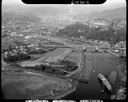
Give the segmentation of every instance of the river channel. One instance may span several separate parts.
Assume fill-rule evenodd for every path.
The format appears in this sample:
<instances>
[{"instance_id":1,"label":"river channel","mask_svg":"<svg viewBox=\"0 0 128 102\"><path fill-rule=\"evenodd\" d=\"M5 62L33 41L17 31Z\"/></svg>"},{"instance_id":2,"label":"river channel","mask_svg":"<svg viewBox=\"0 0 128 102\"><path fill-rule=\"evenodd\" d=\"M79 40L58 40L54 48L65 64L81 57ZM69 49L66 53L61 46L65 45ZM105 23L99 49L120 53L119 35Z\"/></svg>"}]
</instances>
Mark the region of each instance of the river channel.
<instances>
[{"instance_id":1,"label":"river channel","mask_svg":"<svg viewBox=\"0 0 128 102\"><path fill-rule=\"evenodd\" d=\"M90 57L92 57L92 65L93 69L90 76L90 83L83 83L79 82L78 86L77 84L76 90L72 93L64 97L63 99L110 99L110 95L109 93L104 93L106 92L102 93L101 90L102 88L98 79L98 74L100 73L106 76L107 76L111 73L109 72L116 71L117 73L117 66L121 65L123 63L119 63L119 62L118 58L115 57L108 53L92 53ZM116 92L119 88L119 83L117 82L113 83L115 84L111 84L112 86L112 92L111 94L115 94ZM125 65L124 66L125 68Z\"/></svg>"}]
</instances>

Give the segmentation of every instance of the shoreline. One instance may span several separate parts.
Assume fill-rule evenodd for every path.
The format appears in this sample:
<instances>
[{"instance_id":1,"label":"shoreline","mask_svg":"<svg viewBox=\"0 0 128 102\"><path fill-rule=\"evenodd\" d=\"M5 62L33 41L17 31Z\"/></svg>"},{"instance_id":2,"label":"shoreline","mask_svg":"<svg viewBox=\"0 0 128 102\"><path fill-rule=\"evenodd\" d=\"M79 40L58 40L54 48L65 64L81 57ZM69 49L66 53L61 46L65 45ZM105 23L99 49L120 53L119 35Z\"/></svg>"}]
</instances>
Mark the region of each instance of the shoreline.
<instances>
[{"instance_id":1,"label":"shoreline","mask_svg":"<svg viewBox=\"0 0 128 102\"><path fill-rule=\"evenodd\" d=\"M35 97L32 97L29 99L35 99L35 98L38 99L36 98L41 99L60 99L64 97L69 94L70 94L76 90L76 86L78 85L78 82L74 80L71 80L66 78L60 77L55 77L54 75L54 78L57 78L58 80L58 78L65 81L67 84L63 90L62 88L60 89L57 88L57 89L52 88L50 93L46 95L42 96L40 95L34 98ZM32 74L39 75L40 76L44 74L31 72L25 71L21 72L23 73ZM49 77L51 77L50 75Z\"/></svg>"},{"instance_id":2,"label":"shoreline","mask_svg":"<svg viewBox=\"0 0 128 102\"><path fill-rule=\"evenodd\" d=\"M65 96L70 94L75 91L78 84L78 81L74 80L72 80L72 82L67 79L64 78L66 77L57 76L53 76L55 77L63 79L61 80L66 80L70 85L71 83L71 88L68 89L68 87L64 92L62 89L61 93L57 92L51 92L55 95L49 94L51 95L46 96L46 98L42 98L43 96L38 98L43 99L59 99L65 97ZM29 71L25 72L26 73L32 74L43 75L41 73L27 72ZM52 91L54 90L53 88ZM50 77L51 77L51 76L50 75Z\"/></svg>"},{"instance_id":3,"label":"shoreline","mask_svg":"<svg viewBox=\"0 0 128 102\"><path fill-rule=\"evenodd\" d=\"M52 97L50 97L50 99L60 99L63 98L68 95L70 94L76 90L76 87L78 85L78 82L75 81L73 83L71 83L72 85L71 89L68 89L63 92L62 90L61 93L55 93L56 95ZM75 83L75 84L74 84ZM61 93L62 93L62 94Z\"/></svg>"}]
</instances>

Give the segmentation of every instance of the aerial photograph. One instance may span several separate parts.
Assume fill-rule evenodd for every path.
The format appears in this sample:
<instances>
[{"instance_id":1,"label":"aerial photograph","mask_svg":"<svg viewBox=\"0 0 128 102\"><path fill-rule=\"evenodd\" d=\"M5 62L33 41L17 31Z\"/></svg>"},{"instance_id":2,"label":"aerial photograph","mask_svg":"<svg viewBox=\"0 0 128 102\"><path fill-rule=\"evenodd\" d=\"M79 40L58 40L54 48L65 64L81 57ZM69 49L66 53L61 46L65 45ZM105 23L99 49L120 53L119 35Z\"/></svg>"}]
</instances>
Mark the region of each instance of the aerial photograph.
<instances>
[{"instance_id":1,"label":"aerial photograph","mask_svg":"<svg viewBox=\"0 0 128 102\"><path fill-rule=\"evenodd\" d=\"M71 100L80 99L109 100L126 100L126 78L127 74L126 65L126 0L106 0L106 2L102 4L77 4L73 3L69 4L26 4L21 1L23 0L2 0L1 25L1 82L2 98L5 99L45 99L66 100L73 99Z\"/></svg>"}]
</instances>

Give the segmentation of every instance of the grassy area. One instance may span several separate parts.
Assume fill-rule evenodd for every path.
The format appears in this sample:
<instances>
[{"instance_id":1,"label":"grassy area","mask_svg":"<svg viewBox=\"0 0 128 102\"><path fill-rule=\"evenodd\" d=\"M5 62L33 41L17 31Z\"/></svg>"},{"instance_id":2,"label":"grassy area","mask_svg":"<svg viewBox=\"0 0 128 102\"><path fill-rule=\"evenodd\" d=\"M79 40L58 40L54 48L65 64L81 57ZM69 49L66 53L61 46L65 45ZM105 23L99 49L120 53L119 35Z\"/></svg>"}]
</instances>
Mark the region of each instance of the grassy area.
<instances>
[{"instance_id":1,"label":"grassy area","mask_svg":"<svg viewBox=\"0 0 128 102\"><path fill-rule=\"evenodd\" d=\"M72 50L70 49L63 48L59 48L55 50L47 53L43 56L41 54L42 57L36 60L30 61L25 61L20 63L21 66L28 66L26 65L30 66L33 65L33 66L38 64L42 64L41 63L46 61L49 62L57 62L57 60L63 60L66 55Z\"/></svg>"},{"instance_id":2,"label":"grassy area","mask_svg":"<svg viewBox=\"0 0 128 102\"><path fill-rule=\"evenodd\" d=\"M29 60L33 61L38 59L44 56L44 54L31 54L30 57L31 55L31 59Z\"/></svg>"},{"instance_id":3,"label":"grassy area","mask_svg":"<svg viewBox=\"0 0 128 102\"><path fill-rule=\"evenodd\" d=\"M69 87L69 85L68 81L58 78L51 77L39 74L31 74L23 72L7 71L3 71L2 74L2 90L3 94L6 99L31 99L40 97L45 98L49 96L50 98L51 94L51 92L53 89L62 90L60 91L65 90Z\"/></svg>"},{"instance_id":4,"label":"grassy area","mask_svg":"<svg viewBox=\"0 0 128 102\"><path fill-rule=\"evenodd\" d=\"M22 71L19 71L13 70L13 67L12 70L5 71L2 71L2 92L4 96L4 98L9 99L35 99L39 97L43 98L42 99L46 98L50 98L50 97L54 98L57 94L57 97L65 95L73 91L75 86L72 86L70 82L63 79L47 76L43 75L39 75L27 73L23 72L26 70ZM72 50L73 49L65 48L56 48L58 49L49 52L43 55L44 54L40 55L41 54L35 55L33 53L32 57L36 59L31 59L33 60L18 62L21 63L19 64L24 66L27 65L33 66L37 64L40 64L45 61L52 62L57 62L58 60L62 60L65 58L70 61L79 63L78 62L80 58L79 56L79 52L75 51L71 52ZM71 59L67 57L72 57ZM52 92L54 92L54 97ZM10 67L8 66L7 66L8 68Z\"/></svg>"},{"instance_id":5,"label":"grassy area","mask_svg":"<svg viewBox=\"0 0 128 102\"><path fill-rule=\"evenodd\" d=\"M65 49L67 48L63 49L65 48L58 48L57 50L52 52L52 54L51 52L49 57L48 55L48 58L44 61L53 62L57 62L59 60L63 60L66 55L73 50L71 49L67 49L69 48Z\"/></svg>"},{"instance_id":6,"label":"grassy area","mask_svg":"<svg viewBox=\"0 0 128 102\"><path fill-rule=\"evenodd\" d=\"M78 66L79 65L81 61L81 58L80 53L81 55L80 51L75 50L71 50L73 51L67 54L69 55L65 56L64 60L67 61L75 62Z\"/></svg>"}]
</instances>

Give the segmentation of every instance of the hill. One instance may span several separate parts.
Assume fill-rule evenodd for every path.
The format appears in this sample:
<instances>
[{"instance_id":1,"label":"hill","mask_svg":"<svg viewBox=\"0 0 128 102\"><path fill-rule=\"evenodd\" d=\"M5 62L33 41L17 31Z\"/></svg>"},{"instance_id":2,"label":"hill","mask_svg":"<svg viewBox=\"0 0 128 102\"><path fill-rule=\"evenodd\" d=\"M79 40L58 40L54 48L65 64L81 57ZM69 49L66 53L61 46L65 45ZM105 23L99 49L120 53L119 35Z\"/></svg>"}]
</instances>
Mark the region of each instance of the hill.
<instances>
[{"instance_id":1,"label":"hill","mask_svg":"<svg viewBox=\"0 0 128 102\"><path fill-rule=\"evenodd\" d=\"M60 8L53 6L37 6L39 7L34 7L30 9L28 9L28 13L29 11L30 13L38 16L49 15L54 16L55 15L66 14L68 12L68 8L61 8L60 6Z\"/></svg>"},{"instance_id":2,"label":"hill","mask_svg":"<svg viewBox=\"0 0 128 102\"><path fill-rule=\"evenodd\" d=\"M82 20L88 19L97 18L101 18L105 19L110 20L117 18L127 19L126 18L126 7L123 7L119 8L108 10L103 11L99 12L95 12L97 11L87 14L82 13L84 12L77 14L79 15L74 16L75 18L80 19L84 19Z\"/></svg>"},{"instance_id":3,"label":"hill","mask_svg":"<svg viewBox=\"0 0 128 102\"><path fill-rule=\"evenodd\" d=\"M122 19L126 18L126 7L121 7L123 8L119 8L105 11L93 14L90 15L94 16L93 15L98 18L103 18L111 20L117 18L124 18Z\"/></svg>"}]
</instances>

